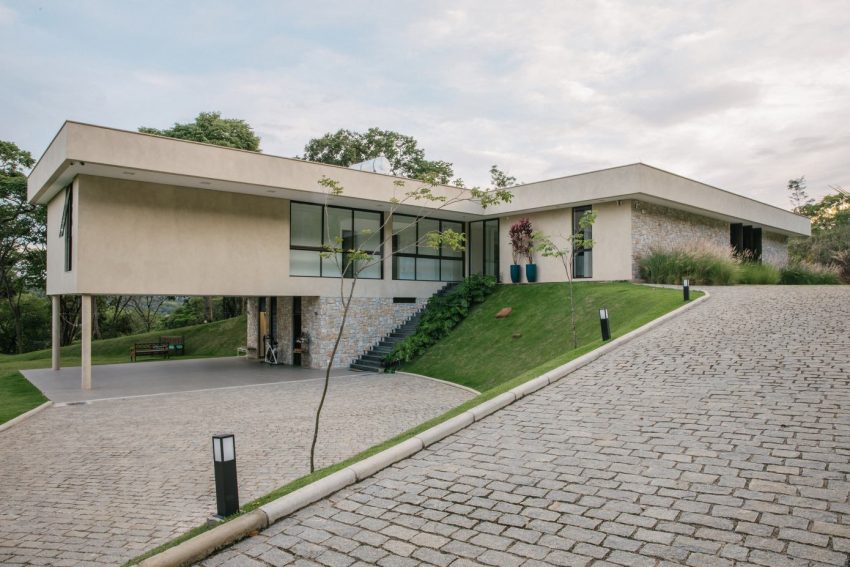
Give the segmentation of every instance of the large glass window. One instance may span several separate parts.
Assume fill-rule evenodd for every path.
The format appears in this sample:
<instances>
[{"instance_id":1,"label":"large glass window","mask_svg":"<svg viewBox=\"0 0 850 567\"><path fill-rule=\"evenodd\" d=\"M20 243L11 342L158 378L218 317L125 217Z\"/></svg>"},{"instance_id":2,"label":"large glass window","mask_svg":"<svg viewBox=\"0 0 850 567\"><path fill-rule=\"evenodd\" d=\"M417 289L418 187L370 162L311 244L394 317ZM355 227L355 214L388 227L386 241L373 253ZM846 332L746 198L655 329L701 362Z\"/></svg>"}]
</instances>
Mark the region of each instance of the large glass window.
<instances>
[{"instance_id":1,"label":"large glass window","mask_svg":"<svg viewBox=\"0 0 850 567\"><path fill-rule=\"evenodd\" d=\"M382 231L383 213L331 206L324 211L322 205L292 202L290 220L290 276L340 277L340 267L345 268L349 263L349 254L343 253L322 259L321 254L325 247L340 248L344 250L362 250L372 254L372 260L362 261L356 266L349 266L344 277L353 277L356 269L359 278L372 279L381 279L383 271L382 262Z\"/></svg>"},{"instance_id":2,"label":"large glass window","mask_svg":"<svg viewBox=\"0 0 850 567\"><path fill-rule=\"evenodd\" d=\"M481 274L498 277L499 251L499 219L491 219L484 221L476 221L469 223L470 236L469 241L470 265L470 273Z\"/></svg>"},{"instance_id":3,"label":"large glass window","mask_svg":"<svg viewBox=\"0 0 850 567\"><path fill-rule=\"evenodd\" d=\"M573 275L577 278L592 278L592 249L576 246L574 250L574 268ZM592 210L591 206L573 208L573 234L577 234L583 231L583 237L586 241L592 239L592 226L582 229L580 225L580 219L585 213Z\"/></svg>"},{"instance_id":4,"label":"large glass window","mask_svg":"<svg viewBox=\"0 0 850 567\"><path fill-rule=\"evenodd\" d=\"M72 185L68 185L65 189L65 198L60 229L59 236L64 238L64 267L65 271L71 271L72 267L72 228L73 206L73 189Z\"/></svg>"},{"instance_id":5,"label":"large glass window","mask_svg":"<svg viewBox=\"0 0 850 567\"><path fill-rule=\"evenodd\" d=\"M459 222L434 219L421 219L417 222L416 217L404 215L394 215L392 224L393 238L393 279L402 280L446 281L458 281L463 279L464 269L464 250L453 250L450 246L442 245L436 248L428 246L428 233L441 233L449 229L463 234L463 223Z\"/></svg>"}]
</instances>

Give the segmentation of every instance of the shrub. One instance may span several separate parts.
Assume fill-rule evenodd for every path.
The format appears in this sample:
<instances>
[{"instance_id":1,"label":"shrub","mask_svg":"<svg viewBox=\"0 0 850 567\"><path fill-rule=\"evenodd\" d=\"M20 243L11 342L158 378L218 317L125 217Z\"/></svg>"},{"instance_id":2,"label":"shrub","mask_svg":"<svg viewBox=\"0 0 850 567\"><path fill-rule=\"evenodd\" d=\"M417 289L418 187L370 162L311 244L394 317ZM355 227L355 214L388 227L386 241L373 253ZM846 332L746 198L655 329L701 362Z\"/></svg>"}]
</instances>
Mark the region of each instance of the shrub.
<instances>
[{"instance_id":1,"label":"shrub","mask_svg":"<svg viewBox=\"0 0 850 567\"><path fill-rule=\"evenodd\" d=\"M407 362L419 356L429 347L445 336L465 318L473 305L483 302L486 297L495 290L496 280L493 276L474 275L467 278L454 289L442 296L438 295L431 298L428 303L415 333L397 345L392 352L385 357L386 368L391 368L401 362Z\"/></svg>"},{"instance_id":2,"label":"shrub","mask_svg":"<svg viewBox=\"0 0 850 567\"><path fill-rule=\"evenodd\" d=\"M686 247L671 249L654 249L647 255L638 259L640 276L648 282L666 284L681 284L683 278L689 278L693 284L716 285L728 285L735 282L739 271L738 261L734 257L730 248L703 243Z\"/></svg>"},{"instance_id":3,"label":"shrub","mask_svg":"<svg viewBox=\"0 0 850 567\"><path fill-rule=\"evenodd\" d=\"M825 266L804 262L797 262L799 263L790 264L781 270L780 283L788 285L833 285L840 284L841 280L838 269L834 266Z\"/></svg>"},{"instance_id":4,"label":"shrub","mask_svg":"<svg viewBox=\"0 0 850 567\"><path fill-rule=\"evenodd\" d=\"M772 264L745 261L740 264L737 276L737 283L753 285L770 285L779 284L781 280L781 270Z\"/></svg>"}]
</instances>

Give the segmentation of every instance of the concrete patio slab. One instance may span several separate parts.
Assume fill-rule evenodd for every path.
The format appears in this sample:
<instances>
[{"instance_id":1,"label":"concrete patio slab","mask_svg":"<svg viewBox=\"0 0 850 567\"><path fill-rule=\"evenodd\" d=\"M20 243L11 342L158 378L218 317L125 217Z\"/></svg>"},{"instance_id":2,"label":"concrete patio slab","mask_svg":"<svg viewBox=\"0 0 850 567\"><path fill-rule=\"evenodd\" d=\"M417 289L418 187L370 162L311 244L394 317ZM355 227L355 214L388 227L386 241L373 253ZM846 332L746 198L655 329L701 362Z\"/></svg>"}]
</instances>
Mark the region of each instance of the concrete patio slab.
<instances>
[{"instance_id":1,"label":"concrete patio slab","mask_svg":"<svg viewBox=\"0 0 850 567\"><path fill-rule=\"evenodd\" d=\"M67 367L57 371L46 369L24 370L23 375L44 393L48 398L56 403L70 403L223 388L248 386L323 378L325 370L309 369L282 365L272 366L240 357L154 361L94 366L92 370L93 380L92 390L81 390L80 367ZM332 376L352 375L350 370L334 370Z\"/></svg>"}]
</instances>

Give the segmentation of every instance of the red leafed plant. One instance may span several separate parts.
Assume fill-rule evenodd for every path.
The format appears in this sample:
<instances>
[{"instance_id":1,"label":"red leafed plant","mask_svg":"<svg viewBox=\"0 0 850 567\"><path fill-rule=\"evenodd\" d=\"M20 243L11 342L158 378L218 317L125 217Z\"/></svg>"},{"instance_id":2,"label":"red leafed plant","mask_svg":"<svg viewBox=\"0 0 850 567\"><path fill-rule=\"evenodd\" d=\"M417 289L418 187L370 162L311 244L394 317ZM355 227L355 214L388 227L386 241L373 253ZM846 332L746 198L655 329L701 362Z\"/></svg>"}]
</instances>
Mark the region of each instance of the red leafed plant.
<instances>
[{"instance_id":1,"label":"red leafed plant","mask_svg":"<svg viewBox=\"0 0 850 567\"><path fill-rule=\"evenodd\" d=\"M533 231L531 223L528 218L521 218L510 227L509 235L511 241L513 264L519 264L520 259L525 258L528 263L533 263Z\"/></svg>"}]
</instances>

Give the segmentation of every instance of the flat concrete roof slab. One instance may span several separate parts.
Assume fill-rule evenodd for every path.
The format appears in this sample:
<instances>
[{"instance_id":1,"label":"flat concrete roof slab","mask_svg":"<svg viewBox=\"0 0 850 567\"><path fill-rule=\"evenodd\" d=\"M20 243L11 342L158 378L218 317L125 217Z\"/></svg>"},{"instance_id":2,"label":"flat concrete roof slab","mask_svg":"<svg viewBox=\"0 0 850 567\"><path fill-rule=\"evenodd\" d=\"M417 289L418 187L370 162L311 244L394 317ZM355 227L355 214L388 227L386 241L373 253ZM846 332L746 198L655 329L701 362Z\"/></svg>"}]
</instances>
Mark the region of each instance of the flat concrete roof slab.
<instances>
[{"instance_id":1,"label":"flat concrete roof slab","mask_svg":"<svg viewBox=\"0 0 850 567\"><path fill-rule=\"evenodd\" d=\"M81 388L81 367L67 367L57 371L49 369L22 370L25 377L55 403L68 403L225 388L239 387L324 378L324 369L309 369L282 365L271 366L252 359L237 357L155 361L92 366L92 389L87 391ZM332 371L334 377L353 373L345 369Z\"/></svg>"}]
</instances>

